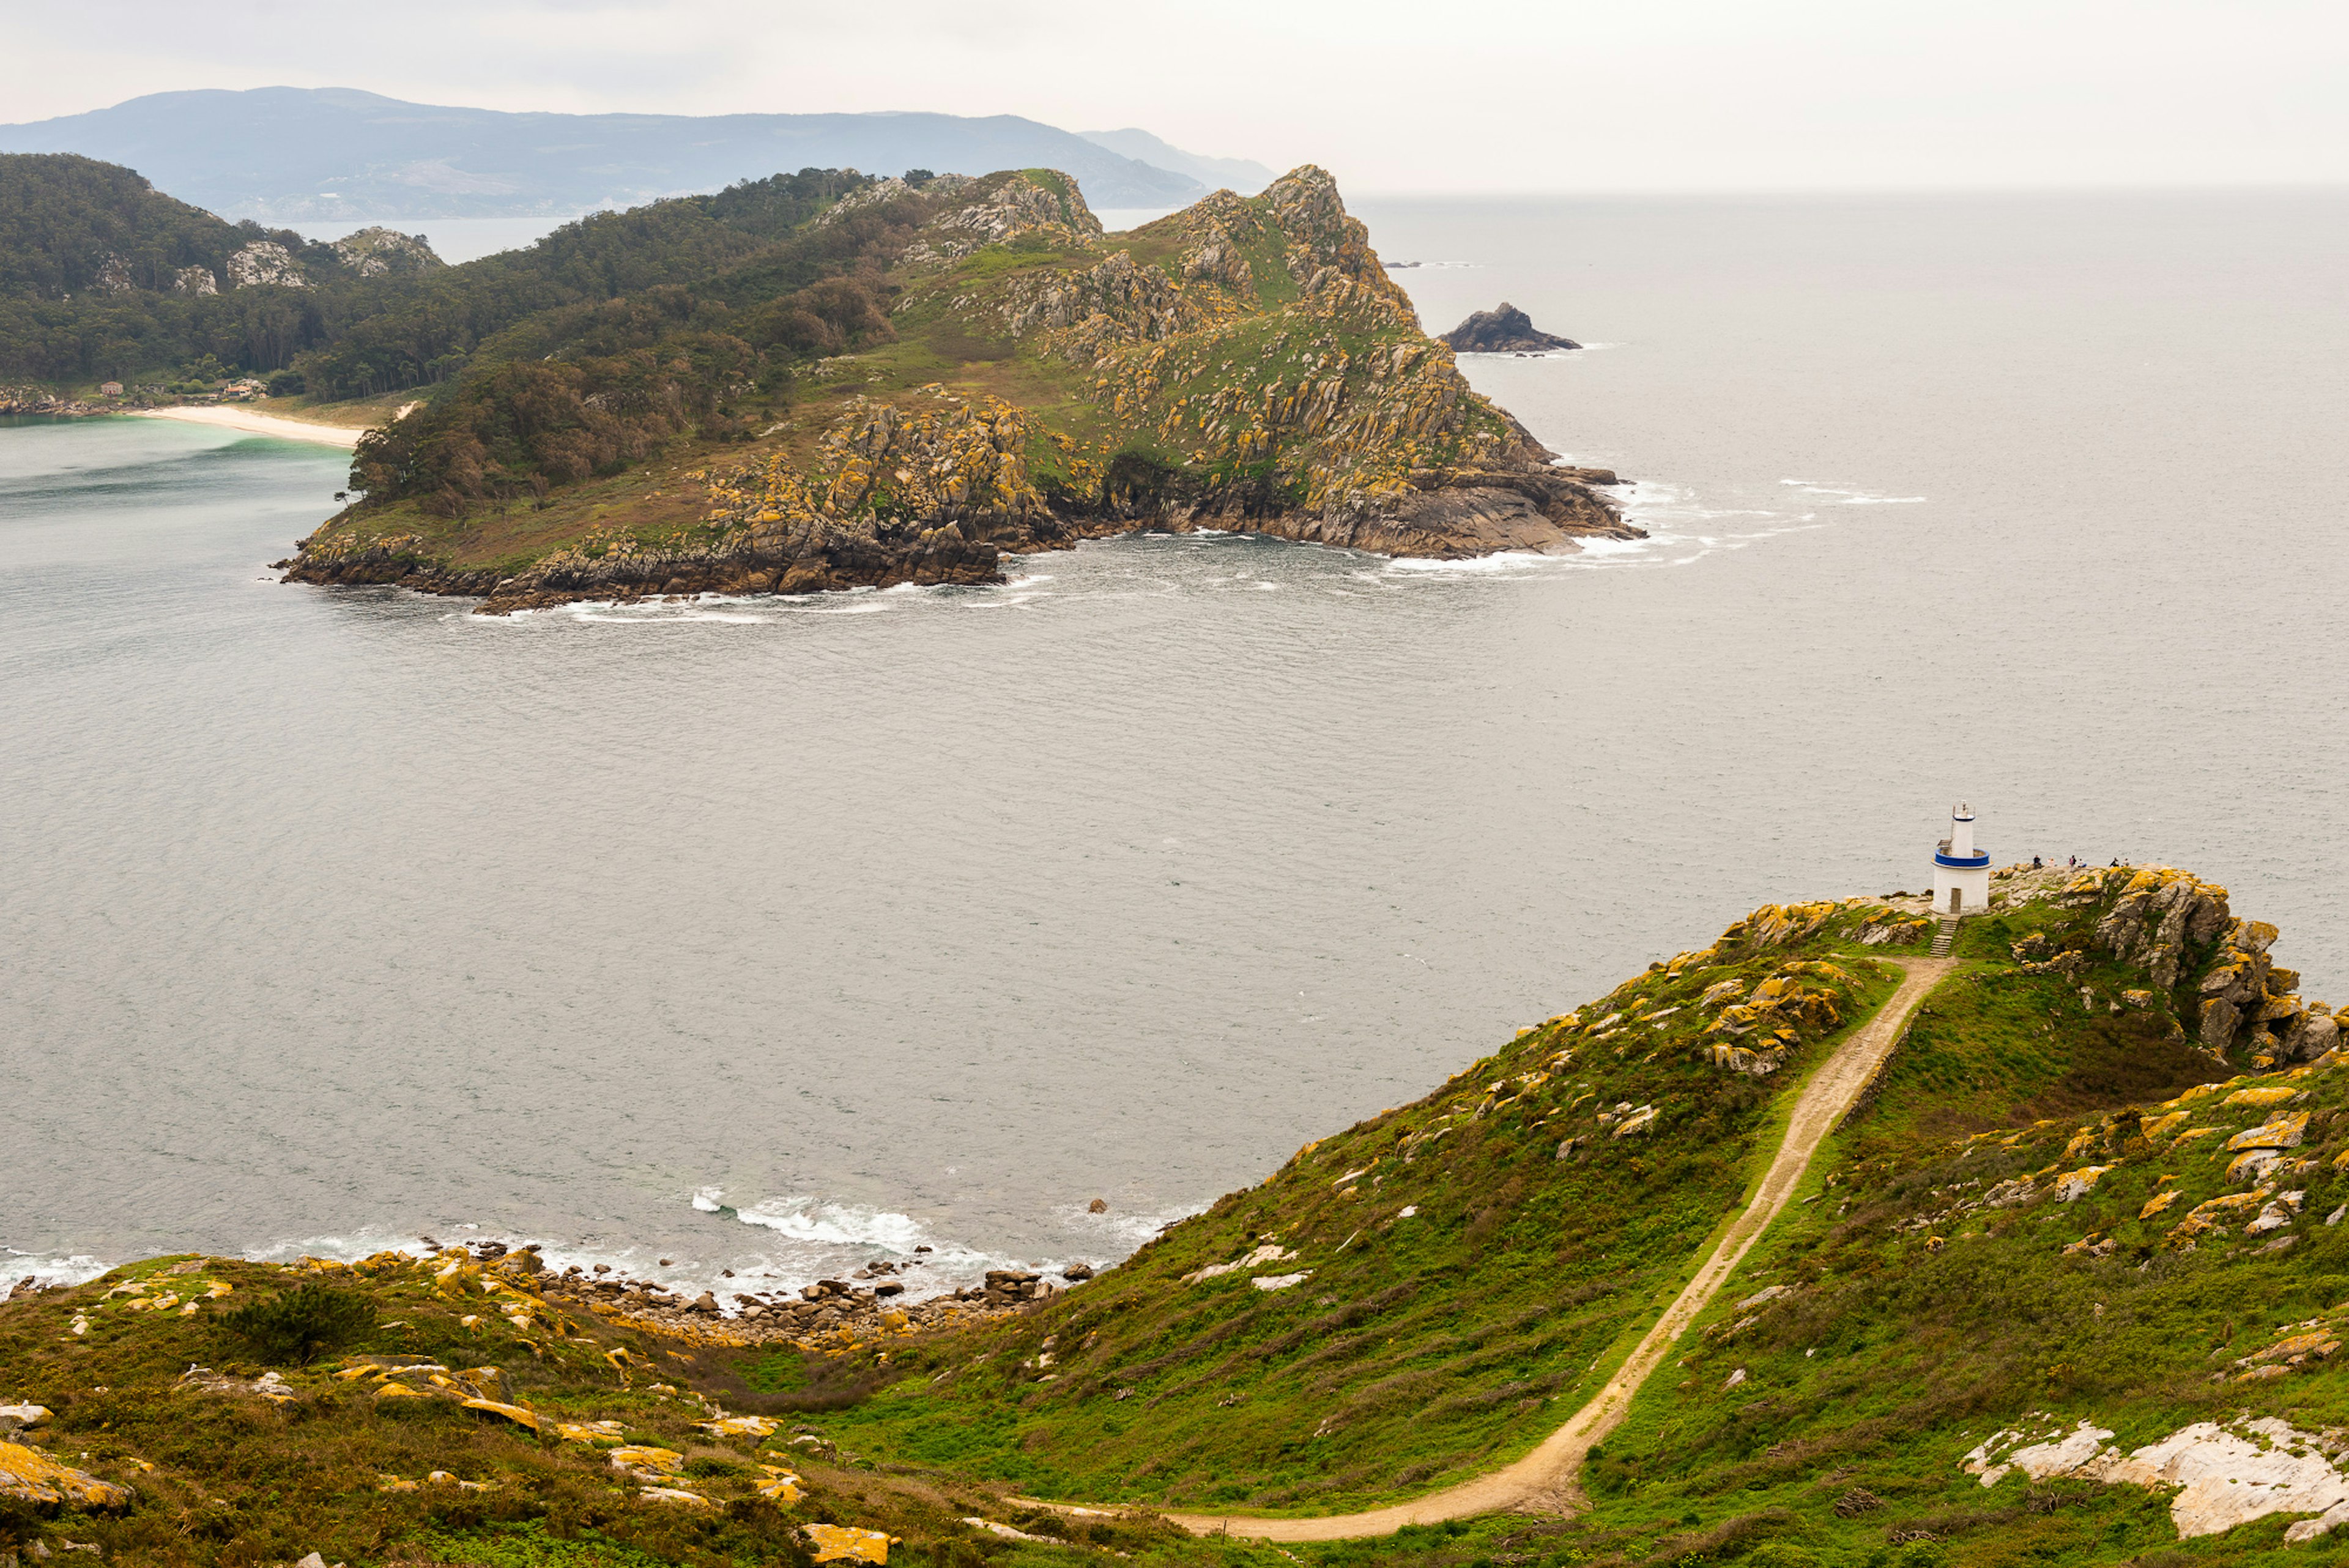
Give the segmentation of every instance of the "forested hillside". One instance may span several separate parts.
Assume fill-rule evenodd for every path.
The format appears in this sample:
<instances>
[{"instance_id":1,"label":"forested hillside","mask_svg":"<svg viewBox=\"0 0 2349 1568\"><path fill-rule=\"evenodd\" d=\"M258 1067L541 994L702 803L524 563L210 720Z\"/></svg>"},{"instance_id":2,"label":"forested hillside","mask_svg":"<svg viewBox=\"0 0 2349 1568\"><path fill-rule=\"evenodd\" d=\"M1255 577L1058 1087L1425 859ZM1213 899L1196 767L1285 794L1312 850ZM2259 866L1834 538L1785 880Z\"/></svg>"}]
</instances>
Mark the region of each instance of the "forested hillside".
<instances>
[{"instance_id":1,"label":"forested hillside","mask_svg":"<svg viewBox=\"0 0 2349 1568\"><path fill-rule=\"evenodd\" d=\"M725 192L579 220L530 248L444 268L419 247L374 230L333 245L223 220L155 192L134 171L69 155L0 155L0 379L71 385L101 379L176 379L182 368L208 358L224 369L256 374L294 369L277 387L342 399L432 384L451 376L483 340L534 313L665 285L687 285L752 257L842 193L871 182L863 177L814 169L739 185Z\"/></svg>"}]
</instances>

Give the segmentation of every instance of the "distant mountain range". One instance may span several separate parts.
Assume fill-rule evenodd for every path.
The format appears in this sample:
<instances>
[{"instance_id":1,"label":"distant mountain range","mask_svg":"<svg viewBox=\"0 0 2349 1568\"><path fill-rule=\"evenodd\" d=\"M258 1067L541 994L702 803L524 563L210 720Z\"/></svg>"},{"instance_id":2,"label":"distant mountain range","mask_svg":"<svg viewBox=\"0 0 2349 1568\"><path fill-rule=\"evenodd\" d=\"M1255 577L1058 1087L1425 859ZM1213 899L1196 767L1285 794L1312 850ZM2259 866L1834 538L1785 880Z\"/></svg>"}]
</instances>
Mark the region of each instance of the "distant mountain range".
<instances>
[{"instance_id":1,"label":"distant mountain range","mask_svg":"<svg viewBox=\"0 0 2349 1568\"><path fill-rule=\"evenodd\" d=\"M733 182L813 166L896 175L909 169L978 174L1005 169L1049 166L1074 176L1095 206L1143 207L1185 205L1217 184L1251 193L1270 182L1273 172L1249 161L1202 158L1135 129L1076 134L1014 115L971 118L932 113L667 115L521 113L409 103L355 89L271 88L243 91L200 90L150 95L89 113L0 128L0 151L78 153L136 169L158 188L225 216L282 223L380 217L458 217L567 214L721 188Z\"/></svg>"}]
</instances>

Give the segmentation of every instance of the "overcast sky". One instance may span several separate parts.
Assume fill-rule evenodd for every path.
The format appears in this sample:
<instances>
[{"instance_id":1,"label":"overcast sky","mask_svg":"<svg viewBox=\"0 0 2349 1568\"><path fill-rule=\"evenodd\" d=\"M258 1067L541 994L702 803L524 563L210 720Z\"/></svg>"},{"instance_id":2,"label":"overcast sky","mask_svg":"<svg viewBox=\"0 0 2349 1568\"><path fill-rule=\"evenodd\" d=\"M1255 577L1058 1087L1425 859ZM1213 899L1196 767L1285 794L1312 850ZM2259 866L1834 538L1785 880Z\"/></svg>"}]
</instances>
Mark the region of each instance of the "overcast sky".
<instances>
[{"instance_id":1,"label":"overcast sky","mask_svg":"<svg viewBox=\"0 0 2349 1568\"><path fill-rule=\"evenodd\" d=\"M1316 161L1361 192L1707 190L2343 182L2349 179L2349 4L2204 0L1203 0L1179 7L1143 0L109 0L102 5L0 0L0 122L79 112L148 92L199 87L348 86L415 100L521 109L716 112L915 109L1019 114L1076 130L1140 125L1196 151L1253 157L1278 168Z\"/></svg>"}]
</instances>

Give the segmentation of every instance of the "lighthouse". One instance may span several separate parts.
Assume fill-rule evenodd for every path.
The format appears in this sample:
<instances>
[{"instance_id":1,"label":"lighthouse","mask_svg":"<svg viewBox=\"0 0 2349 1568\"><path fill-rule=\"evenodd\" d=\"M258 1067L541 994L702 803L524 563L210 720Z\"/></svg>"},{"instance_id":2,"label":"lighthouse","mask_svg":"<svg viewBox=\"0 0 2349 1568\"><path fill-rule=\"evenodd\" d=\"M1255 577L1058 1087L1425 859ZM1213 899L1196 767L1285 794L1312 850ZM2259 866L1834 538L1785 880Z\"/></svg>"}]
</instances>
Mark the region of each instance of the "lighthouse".
<instances>
[{"instance_id":1,"label":"lighthouse","mask_svg":"<svg viewBox=\"0 0 2349 1568\"><path fill-rule=\"evenodd\" d=\"M1961 802L1953 807L1949 836L1940 842L1933 858L1933 909L1945 916L1985 911L1989 901L1990 857L1986 850L1978 850L1973 840L1974 815L1970 805Z\"/></svg>"}]
</instances>

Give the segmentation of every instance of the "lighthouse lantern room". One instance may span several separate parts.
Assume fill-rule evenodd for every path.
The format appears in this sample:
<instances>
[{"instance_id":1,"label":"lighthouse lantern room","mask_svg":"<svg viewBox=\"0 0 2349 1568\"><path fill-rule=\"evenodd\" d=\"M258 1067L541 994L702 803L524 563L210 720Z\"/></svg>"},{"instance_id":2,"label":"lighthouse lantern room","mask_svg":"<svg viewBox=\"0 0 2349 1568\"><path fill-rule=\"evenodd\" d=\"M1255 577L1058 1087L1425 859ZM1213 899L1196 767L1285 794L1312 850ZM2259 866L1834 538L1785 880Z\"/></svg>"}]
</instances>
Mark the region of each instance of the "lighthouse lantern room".
<instances>
[{"instance_id":1,"label":"lighthouse lantern room","mask_svg":"<svg viewBox=\"0 0 2349 1568\"><path fill-rule=\"evenodd\" d=\"M1989 902L1989 852L1976 848L1973 840L1974 814L1969 804L1961 803L1953 808L1949 836L1940 842L1933 858L1933 907L1938 913L1953 915L1985 912Z\"/></svg>"}]
</instances>

